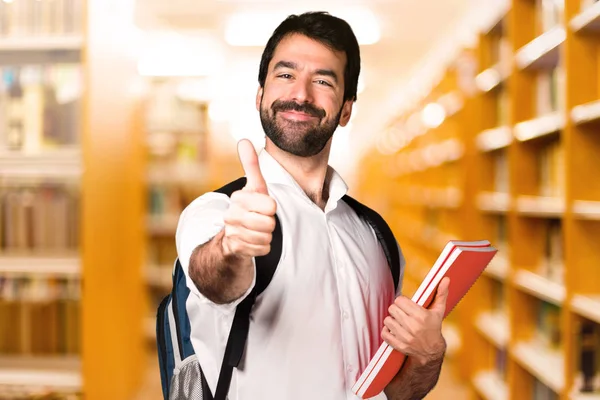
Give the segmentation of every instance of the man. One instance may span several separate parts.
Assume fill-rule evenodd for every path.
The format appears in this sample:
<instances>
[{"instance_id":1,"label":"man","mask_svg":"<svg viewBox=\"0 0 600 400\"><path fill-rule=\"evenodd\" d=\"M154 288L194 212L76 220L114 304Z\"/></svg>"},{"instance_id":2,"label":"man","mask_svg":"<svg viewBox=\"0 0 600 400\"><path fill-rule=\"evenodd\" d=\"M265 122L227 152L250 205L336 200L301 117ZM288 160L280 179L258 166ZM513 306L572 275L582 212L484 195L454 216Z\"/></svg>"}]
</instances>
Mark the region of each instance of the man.
<instances>
[{"instance_id":1,"label":"man","mask_svg":"<svg viewBox=\"0 0 600 400\"><path fill-rule=\"evenodd\" d=\"M347 190L344 181L328 164L332 136L337 126L345 126L350 119L360 70L359 46L350 26L344 21L325 13L307 13L289 17L277 28L267 44L261 60L256 104L266 136L266 145L258 157L251 143L242 139L238 145L239 157L247 178L246 186L229 197L215 192L205 194L192 202L182 213L176 235L178 253L192 294L186 302L192 330L192 343L209 386L214 394L225 346L236 307L249 293L255 285L255 257L269 253L276 213L283 229L282 256L272 281L254 305L242 367L234 371L229 393L230 400L356 399L351 388L383 340L409 357L407 364L378 398L401 399L421 399L436 385L445 350L441 327L449 282L442 282L432 309L426 310L395 292L385 256L370 226L356 215L341 199Z\"/></svg>"}]
</instances>

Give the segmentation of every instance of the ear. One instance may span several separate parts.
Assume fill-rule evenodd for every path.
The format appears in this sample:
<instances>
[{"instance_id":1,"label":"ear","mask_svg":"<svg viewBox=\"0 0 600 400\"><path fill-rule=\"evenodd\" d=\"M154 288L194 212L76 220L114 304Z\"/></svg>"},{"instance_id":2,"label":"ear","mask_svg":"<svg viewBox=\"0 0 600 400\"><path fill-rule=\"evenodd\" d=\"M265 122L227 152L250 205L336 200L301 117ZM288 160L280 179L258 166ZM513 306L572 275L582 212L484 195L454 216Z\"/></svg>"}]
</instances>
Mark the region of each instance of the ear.
<instances>
[{"instance_id":1,"label":"ear","mask_svg":"<svg viewBox=\"0 0 600 400\"><path fill-rule=\"evenodd\" d=\"M256 108L260 113L260 106L264 89L259 85L256 96Z\"/></svg>"},{"instance_id":2,"label":"ear","mask_svg":"<svg viewBox=\"0 0 600 400\"><path fill-rule=\"evenodd\" d=\"M346 100L344 104L342 110L341 117L340 115L339 125L342 127L346 126L350 119L352 113L353 101L351 100Z\"/></svg>"}]
</instances>

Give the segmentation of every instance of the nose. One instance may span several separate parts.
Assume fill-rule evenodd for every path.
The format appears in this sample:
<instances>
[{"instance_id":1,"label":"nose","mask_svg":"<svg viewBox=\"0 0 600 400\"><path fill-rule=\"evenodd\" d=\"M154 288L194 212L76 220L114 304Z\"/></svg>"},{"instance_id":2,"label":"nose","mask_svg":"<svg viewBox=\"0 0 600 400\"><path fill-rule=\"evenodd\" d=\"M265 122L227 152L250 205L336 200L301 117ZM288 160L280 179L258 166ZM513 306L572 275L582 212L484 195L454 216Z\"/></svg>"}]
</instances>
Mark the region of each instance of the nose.
<instances>
[{"instance_id":1,"label":"nose","mask_svg":"<svg viewBox=\"0 0 600 400\"><path fill-rule=\"evenodd\" d=\"M290 93L292 99L299 103L306 103L304 102L312 103L313 99L311 80L307 78L297 78L294 82L291 89L293 93Z\"/></svg>"}]
</instances>

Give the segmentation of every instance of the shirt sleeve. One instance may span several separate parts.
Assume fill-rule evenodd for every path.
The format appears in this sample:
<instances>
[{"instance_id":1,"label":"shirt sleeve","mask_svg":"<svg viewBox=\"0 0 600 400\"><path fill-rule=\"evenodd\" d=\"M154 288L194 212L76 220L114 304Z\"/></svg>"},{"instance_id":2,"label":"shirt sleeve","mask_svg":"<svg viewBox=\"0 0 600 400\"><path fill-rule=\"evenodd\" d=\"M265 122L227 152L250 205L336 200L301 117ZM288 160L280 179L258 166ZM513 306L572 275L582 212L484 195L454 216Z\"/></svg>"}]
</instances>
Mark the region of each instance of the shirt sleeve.
<instances>
[{"instance_id":1,"label":"shirt sleeve","mask_svg":"<svg viewBox=\"0 0 600 400\"><path fill-rule=\"evenodd\" d=\"M253 280L248 290L238 299L233 302L225 304L218 304L211 301L202 294L191 279L189 273L189 266L192 253L197 247L209 241L224 228L224 215L230 204L230 198L224 194L211 192L198 197L184 209L179 218L175 238L178 257L186 277L187 286L197 300L214 308L226 314L232 313L240 302L247 297L255 285L256 275L256 266L253 258L255 271Z\"/></svg>"}]
</instances>

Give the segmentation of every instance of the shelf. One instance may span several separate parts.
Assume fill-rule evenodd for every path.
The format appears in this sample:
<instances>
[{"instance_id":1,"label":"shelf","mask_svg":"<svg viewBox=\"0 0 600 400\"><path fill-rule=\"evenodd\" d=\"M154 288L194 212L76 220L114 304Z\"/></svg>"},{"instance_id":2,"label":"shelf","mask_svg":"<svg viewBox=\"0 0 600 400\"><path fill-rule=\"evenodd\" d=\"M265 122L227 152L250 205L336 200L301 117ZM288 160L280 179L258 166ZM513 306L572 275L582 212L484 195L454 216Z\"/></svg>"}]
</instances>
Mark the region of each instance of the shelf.
<instances>
[{"instance_id":1,"label":"shelf","mask_svg":"<svg viewBox=\"0 0 600 400\"><path fill-rule=\"evenodd\" d=\"M549 349L541 344L534 342L530 343L524 342L520 342L515 345L511 352L516 361L520 364L539 380L547 386L557 393L561 393L564 387L564 359L559 351Z\"/></svg>"},{"instance_id":2,"label":"shelf","mask_svg":"<svg viewBox=\"0 0 600 400\"><path fill-rule=\"evenodd\" d=\"M508 147L512 143L513 137L512 131L510 127L506 126L502 126L500 127L494 128L482 131L477 137L476 140L477 146L480 151L487 152L502 149Z\"/></svg>"},{"instance_id":3,"label":"shelf","mask_svg":"<svg viewBox=\"0 0 600 400\"><path fill-rule=\"evenodd\" d=\"M482 192L477 195L477 205L479 210L491 213L504 213L510 210L510 201L511 199L509 193L497 192Z\"/></svg>"},{"instance_id":4,"label":"shelf","mask_svg":"<svg viewBox=\"0 0 600 400\"><path fill-rule=\"evenodd\" d=\"M600 100L594 101L576 106L571 110L571 120L576 124L584 124L600 120ZM597 5L600 5L598 2Z\"/></svg>"},{"instance_id":5,"label":"shelf","mask_svg":"<svg viewBox=\"0 0 600 400\"><path fill-rule=\"evenodd\" d=\"M445 339L447 344L446 355L450 357L454 356L459 351L462 346L462 342L460 330L455 324L449 322L445 322L442 327L442 334Z\"/></svg>"},{"instance_id":6,"label":"shelf","mask_svg":"<svg viewBox=\"0 0 600 400\"><path fill-rule=\"evenodd\" d=\"M573 18L570 21L569 25L573 32L596 32L600 31L600 3L595 3L585 9Z\"/></svg>"},{"instance_id":7,"label":"shelf","mask_svg":"<svg viewBox=\"0 0 600 400\"><path fill-rule=\"evenodd\" d=\"M516 139L522 142L527 141L557 133L563 129L565 125L565 119L562 113L557 111L540 117L518 123L514 126L514 135Z\"/></svg>"},{"instance_id":8,"label":"shelf","mask_svg":"<svg viewBox=\"0 0 600 400\"><path fill-rule=\"evenodd\" d=\"M28 392L33 393L45 390L51 390L63 392L80 392L82 388L81 363L78 357L67 356L69 357L4 357L0 358L0 387L5 387L26 388Z\"/></svg>"},{"instance_id":9,"label":"shelf","mask_svg":"<svg viewBox=\"0 0 600 400\"><path fill-rule=\"evenodd\" d=\"M574 393L569 395L569 399L572 400L600 400L600 393L595 392L597 393Z\"/></svg>"},{"instance_id":10,"label":"shelf","mask_svg":"<svg viewBox=\"0 0 600 400\"><path fill-rule=\"evenodd\" d=\"M155 235L175 235L179 219L179 215L164 215L162 216L149 216L147 219L147 229L150 234Z\"/></svg>"},{"instance_id":11,"label":"shelf","mask_svg":"<svg viewBox=\"0 0 600 400\"><path fill-rule=\"evenodd\" d=\"M572 311L584 317L596 322L600 324L600 296L588 296L576 294L572 298L570 304Z\"/></svg>"},{"instance_id":12,"label":"shelf","mask_svg":"<svg viewBox=\"0 0 600 400\"><path fill-rule=\"evenodd\" d=\"M551 68L557 65L559 60L559 46L565 41L566 33L562 27L556 27L542 34L518 50L515 56L516 65L520 69L534 69Z\"/></svg>"},{"instance_id":13,"label":"shelf","mask_svg":"<svg viewBox=\"0 0 600 400\"><path fill-rule=\"evenodd\" d=\"M497 372L491 371L486 371L484 372L480 372L473 378L472 383L477 392L486 400L508 400L508 391L506 383L501 378Z\"/></svg>"},{"instance_id":14,"label":"shelf","mask_svg":"<svg viewBox=\"0 0 600 400\"><path fill-rule=\"evenodd\" d=\"M506 78L507 75L501 71L501 68L498 64L479 73L475 78L475 83L478 89L482 92L489 92L500 86Z\"/></svg>"},{"instance_id":15,"label":"shelf","mask_svg":"<svg viewBox=\"0 0 600 400\"><path fill-rule=\"evenodd\" d=\"M549 217L556 217L560 218L565 212L565 202L563 198L559 197L528 196L520 196L517 198L516 207L517 211L521 214L530 216Z\"/></svg>"},{"instance_id":16,"label":"shelf","mask_svg":"<svg viewBox=\"0 0 600 400\"><path fill-rule=\"evenodd\" d=\"M148 284L149 284L155 287L171 289L172 285L172 275L171 273L172 269L172 265L159 266L153 265L149 265L146 270L146 277Z\"/></svg>"},{"instance_id":17,"label":"shelf","mask_svg":"<svg viewBox=\"0 0 600 400\"><path fill-rule=\"evenodd\" d=\"M508 345L510 330L507 316L503 314L499 313L486 312L481 314L476 318L475 325L478 331L498 348L504 348Z\"/></svg>"},{"instance_id":18,"label":"shelf","mask_svg":"<svg viewBox=\"0 0 600 400\"><path fill-rule=\"evenodd\" d=\"M65 149L50 150L37 153L26 153L5 151L0 151L0 177L13 178L34 178L38 179L67 178L73 178L77 179L81 177L82 171L81 153L79 149L70 147Z\"/></svg>"},{"instance_id":19,"label":"shelf","mask_svg":"<svg viewBox=\"0 0 600 400\"><path fill-rule=\"evenodd\" d=\"M515 285L523 291L528 293L540 299L554 304L560 306L565 301L566 291L564 286L541 276L526 270L520 270L515 274L514 281Z\"/></svg>"},{"instance_id":20,"label":"shelf","mask_svg":"<svg viewBox=\"0 0 600 400\"><path fill-rule=\"evenodd\" d=\"M575 200L572 207L574 216L579 219L596 220L600 220L600 202L591 201Z\"/></svg>"},{"instance_id":21,"label":"shelf","mask_svg":"<svg viewBox=\"0 0 600 400\"><path fill-rule=\"evenodd\" d=\"M509 269L509 263L507 259L504 255L497 254L492 260L488 266L484 270L484 274L497 280L504 281L508 275Z\"/></svg>"},{"instance_id":22,"label":"shelf","mask_svg":"<svg viewBox=\"0 0 600 400\"><path fill-rule=\"evenodd\" d=\"M189 184L196 185L201 184L207 179L206 170L202 165L195 163L176 163L174 164L149 166L147 178L149 183L154 184L164 184L168 185L177 184Z\"/></svg>"},{"instance_id":23,"label":"shelf","mask_svg":"<svg viewBox=\"0 0 600 400\"><path fill-rule=\"evenodd\" d=\"M494 1L495 6L492 6L495 8L492 13L486 13L486 19L484 23L480 26L480 32L485 35L496 34L501 34L502 30L502 21L506 16L510 7L510 1L506 0L499 1Z\"/></svg>"},{"instance_id":24,"label":"shelf","mask_svg":"<svg viewBox=\"0 0 600 400\"><path fill-rule=\"evenodd\" d=\"M31 275L42 276L61 277L72 278L79 277L81 272L80 259L76 257L36 257L14 256L0 256L0 275L7 276L27 276Z\"/></svg>"},{"instance_id":25,"label":"shelf","mask_svg":"<svg viewBox=\"0 0 600 400\"><path fill-rule=\"evenodd\" d=\"M58 36L54 37L50 36L44 36L42 37L25 37L3 38L0 39L0 52L24 52L41 51L45 52L52 51L80 51L83 47L84 40L82 36Z\"/></svg>"}]
</instances>

